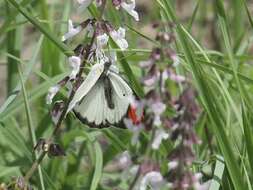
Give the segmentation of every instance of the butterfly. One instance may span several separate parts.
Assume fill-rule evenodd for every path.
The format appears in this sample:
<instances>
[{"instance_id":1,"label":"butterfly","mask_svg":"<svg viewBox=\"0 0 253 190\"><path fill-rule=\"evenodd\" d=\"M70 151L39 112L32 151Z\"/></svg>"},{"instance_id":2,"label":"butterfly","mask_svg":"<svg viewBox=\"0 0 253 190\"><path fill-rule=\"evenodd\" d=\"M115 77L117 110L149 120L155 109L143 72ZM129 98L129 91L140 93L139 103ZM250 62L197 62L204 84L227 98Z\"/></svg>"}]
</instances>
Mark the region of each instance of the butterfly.
<instances>
[{"instance_id":1,"label":"butterfly","mask_svg":"<svg viewBox=\"0 0 253 190\"><path fill-rule=\"evenodd\" d=\"M95 128L103 128L107 127L114 126L121 128L125 128L123 120L129 111L131 99L133 95L133 91L132 90L124 79L120 76L117 68L109 62L105 62L107 63L93 65L90 71L85 79L82 83L78 88L72 100L69 105L68 111L73 109L74 113L79 120L83 123Z\"/></svg>"}]
</instances>

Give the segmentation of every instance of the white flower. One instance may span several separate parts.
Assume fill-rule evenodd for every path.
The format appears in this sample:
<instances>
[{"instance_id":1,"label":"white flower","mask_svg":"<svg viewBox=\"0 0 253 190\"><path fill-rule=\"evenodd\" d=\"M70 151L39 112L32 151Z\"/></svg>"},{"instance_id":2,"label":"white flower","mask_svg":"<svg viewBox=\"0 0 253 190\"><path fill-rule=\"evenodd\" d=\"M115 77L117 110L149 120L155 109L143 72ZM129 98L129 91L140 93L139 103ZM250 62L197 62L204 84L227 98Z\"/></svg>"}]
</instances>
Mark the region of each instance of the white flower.
<instances>
[{"instance_id":1,"label":"white flower","mask_svg":"<svg viewBox=\"0 0 253 190\"><path fill-rule=\"evenodd\" d=\"M57 84L57 85L50 87L46 98L46 102L47 104L51 104L54 97L60 89L60 85Z\"/></svg>"},{"instance_id":2,"label":"white flower","mask_svg":"<svg viewBox=\"0 0 253 190\"><path fill-rule=\"evenodd\" d=\"M140 61L139 66L140 64L140 67L144 68L148 68L152 66L153 65L153 61L152 60L148 60L146 61Z\"/></svg>"},{"instance_id":3,"label":"white flower","mask_svg":"<svg viewBox=\"0 0 253 190\"><path fill-rule=\"evenodd\" d=\"M69 76L70 80L75 79L77 74L78 74L78 73L80 69L81 61L80 57L76 56L73 56L69 57L69 63L72 69L72 71L70 75Z\"/></svg>"},{"instance_id":4,"label":"white flower","mask_svg":"<svg viewBox=\"0 0 253 190\"><path fill-rule=\"evenodd\" d=\"M96 61L100 63L104 63L108 61L108 59L105 55L103 50L103 46L104 46L108 43L109 37L105 32L104 34L100 35L99 34L96 38L96 45L94 46L96 54Z\"/></svg>"},{"instance_id":5,"label":"white flower","mask_svg":"<svg viewBox=\"0 0 253 190\"><path fill-rule=\"evenodd\" d=\"M75 28L74 27L71 19L70 21L69 19L68 24L68 32L63 35L65 36L62 36L62 41L64 41L73 37L79 33L81 32L82 28L80 25Z\"/></svg>"},{"instance_id":6,"label":"white flower","mask_svg":"<svg viewBox=\"0 0 253 190\"><path fill-rule=\"evenodd\" d=\"M122 2L120 6L128 12L128 14L129 14L134 17L135 20L138 21L139 21L139 17L138 12L134 10L136 5L135 2L135 0L131 0L131 3L127 4L126 2Z\"/></svg>"},{"instance_id":7,"label":"white flower","mask_svg":"<svg viewBox=\"0 0 253 190\"><path fill-rule=\"evenodd\" d=\"M175 54L171 55L171 58L173 62L173 66L175 67L179 65L180 64L180 60L178 56L176 55L178 54Z\"/></svg>"},{"instance_id":8,"label":"white flower","mask_svg":"<svg viewBox=\"0 0 253 190\"><path fill-rule=\"evenodd\" d=\"M148 173L147 173L142 179L140 183L140 187L139 190L146 190L148 186L151 186L151 189L154 190L160 190L161 188L164 184L163 176L158 172L153 171Z\"/></svg>"},{"instance_id":9,"label":"white flower","mask_svg":"<svg viewBox=\"0 0 253 190\"><path fill-rule=\"evenodd\" d=\"M128 151L125 151L120 155L119 160L120 167L124 169L124 168L128 168L132 163L130 155Z\"/></svg>"},{"instance_id":10,"label":"white flower","mask_svg":"<svg viewBox=\"0 0 253 190\"><path fill-rule=\"evenodd\" d=\"M152 149L156 150L159 149L161 143L163 139L165 140L169 138L169 136L164 130L160 129L156 130L154 139L152 143Z\"/></svg>"},{"instance_id":11,"label":"white flower","mask_svg":"<svg viewBox=\"0 0 253 190\"><path fill-rule=\"evenodd\" d=\"M111 31L110 34L110 35L114 41L120 48L120 49L124 50L128 48L128 43L125 38L125 29L121 27L116 31L116 30Z\"/></svg>"},{"instance_id":12,"label":"white flower","mask_svg":"<svg viewBox=\"0 0 253 190\"><path fill-rule=\"evenodd\" d=\"M168 168L173 170L174 169L178 166L178 161L172 161L168 163Z\"/></svg>"},{"instance_id":13,"label":"white flower","mask_svg":"<svg viewBox=\"0 0 253 190\"><path fill-rule=\"evenodd\" d=\"M158 101L156 102L151 104L151 108L154 114L155 114L154 123L155 126L159 126L161 125L161 121L160 116L165 110L166 109L166 105L163 103Z\"/></svg>"},{"instance_id":14,"label":"white flower","mask_svg":"<svg viewBox=\"0 0 253 190\"><path fill-rule=\"evenodd\" d=\"M97 48L101 48L107 44L109 39L109 36L105 33L101 35L98 35L96 39L97 39Z\"/></svg>"},{"instance_id":15,"label":"white flower","mask_svg":"<svg viewBox=\"0 0 253 190\"><path fill-rule=\"evenodd\" d=\"M144 126L140 124L138 125L134 125L131 119L126 119L125 117L124 122L124 123L126 126L133 134L131 141L132 146L133 145L136 145L138 141L139 137L140 134L144 127L142 127Z\"/></svg>"}]
</instances>

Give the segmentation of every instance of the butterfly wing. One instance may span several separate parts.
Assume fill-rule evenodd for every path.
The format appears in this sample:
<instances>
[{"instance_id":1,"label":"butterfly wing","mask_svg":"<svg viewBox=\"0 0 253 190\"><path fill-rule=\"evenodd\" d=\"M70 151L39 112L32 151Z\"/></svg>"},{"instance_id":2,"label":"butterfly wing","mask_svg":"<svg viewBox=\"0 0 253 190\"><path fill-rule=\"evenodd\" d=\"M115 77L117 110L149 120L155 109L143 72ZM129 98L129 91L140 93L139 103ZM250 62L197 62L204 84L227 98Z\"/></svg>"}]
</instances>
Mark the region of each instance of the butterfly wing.
<instances>
[{"instance_id":1,"label":"butterfly wing","mask_svg":"<svg viewBox=\"0 0 253 190\"><path fill-rule=\"evenodd\" d=\"M87 94L82 100L80 104L75 106L74 111L75 113L78 117L83 123L90 124L92 123L97 126L103 124L104 116L104 107L106 104L104 98L104 92L103 85L101 81L98 81Z\"/></svg>"},{"instance_id":2,"label":"butterfly wing","mask_svg":"<svg viewBox=\"0 0 253 190\"><path fill-rule=\"evenodd\" d=\"M130 103L130 99L133 94L132 90L131 89L128 85L119 75L112 72L111 72L108 74L112 84L113 88L113 98L115 106L115 107L113 110L113 114L111 114L115 116L108 122L115 123L119 123L126 114L128 110Z\"/></svg>"},{"instance_id":3,"label":"butterfly wing","mask_svg":"<svg viewBox=\"0 0 253 190\"><path fill-rule=\"evenodd\" d=\"M92 88L83 98L80 104L74 107L74 112L79 119L84 123L92 127L101 128L108 127L111 125L113 125L124 128L125 127L120 125L122 119L127 113L130 102L129 100L132 95L132 90L124 80L118 75L109 71L108 76L107 76L111 82L112 86L112 98L114 105L113 109L109 108L107 102L105 95L104 84L102 79L98 80L96 84Z\"/></svg>"},{"instance_id":4,"label":"butterfly wing","mask_svg":"<svg viewBox=\"0 0 253 190\"><path fill-rule=\"evenodd\" d=\"M104 64L95 64L91 69L89 73L82 84L80 86L77 90L72 100L69 105L68 109L67 113L68 112L73 109L73 108L83 97L87 95L87 94L97 82L104 70Z\"/></svg>"}]
</instances>

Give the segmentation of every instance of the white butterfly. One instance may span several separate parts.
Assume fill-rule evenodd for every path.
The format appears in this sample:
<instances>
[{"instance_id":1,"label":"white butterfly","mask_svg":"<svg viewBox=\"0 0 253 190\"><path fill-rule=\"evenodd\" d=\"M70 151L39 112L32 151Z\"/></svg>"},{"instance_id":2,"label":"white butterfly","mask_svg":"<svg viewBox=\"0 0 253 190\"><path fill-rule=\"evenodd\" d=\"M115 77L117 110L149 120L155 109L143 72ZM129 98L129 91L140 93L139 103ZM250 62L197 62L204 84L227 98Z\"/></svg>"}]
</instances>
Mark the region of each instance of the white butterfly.
<instances>
[{"instance_id":1,"label":"white butterfly","mask_svg":"<svg viewBox=\"0 0 253 190\"><path fill-rule=\"evenodd\" d=\"M100 127L98 128L108 127L111 125L124 128L122 120L125 115L127 114L133 92L126 82L121 78L117 69L112 65L108 62L102 64L95 64L91 69L89 73L84 81L77 90L72 100L69 105L68 111L73 109L75 114L79 120L88 125L92 127Z\"/></svg>"}]
</instances>

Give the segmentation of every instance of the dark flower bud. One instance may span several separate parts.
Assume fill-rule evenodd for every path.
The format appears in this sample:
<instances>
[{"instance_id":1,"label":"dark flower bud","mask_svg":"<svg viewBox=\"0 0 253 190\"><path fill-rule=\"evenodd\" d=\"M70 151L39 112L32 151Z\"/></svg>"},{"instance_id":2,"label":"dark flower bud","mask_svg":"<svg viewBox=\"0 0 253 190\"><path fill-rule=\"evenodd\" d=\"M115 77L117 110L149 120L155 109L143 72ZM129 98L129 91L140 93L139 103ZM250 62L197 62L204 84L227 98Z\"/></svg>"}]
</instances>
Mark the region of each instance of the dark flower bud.
<instances>
[{"instance_id":1,"label":"dark flower bud","mask_svg":"<svg viewBox=\"0 0 253 190\"><path fill-rule=\"evenodd\" d=\"M156 61L160 60L161 58L161 49L160 48L157 48L153 49L153 50L151 54L151 59L155 60Z\"/></svg>"},{"instance_id":2,"label":"dark flower bud","mask_svg":"<svg viewBox=\"0 0 253 190\"><path fill-rule=\"evenodd\" d=\"M122 2L122 0L112 0L112 3L116 8L119 7Z\"/></svg>"},{"instance_id":3,"label":"dark flower bud","mask_svg":"<svg viewBox=\"0 0 253 190\"><path fill-rule=\"evenodd\" d=\"M62 101L56 101L54 104L53 109L52 107L51 113L52 119L54 124L56 124L64 108L64 102Z\"/></svg>"},{"instance_id":4,"label":"dark flower bud","mask_svg":"<svg viewBox=\"0 0 253 190\"><path fill-rule=\"evenodd\" d=\"M64 150L59 144L53 143L49 145L48 155L49 157L64 156L66 155Z\"/></svg>"}]
</instances>

